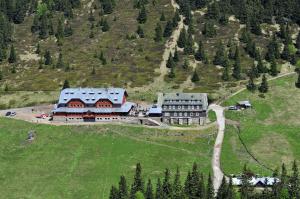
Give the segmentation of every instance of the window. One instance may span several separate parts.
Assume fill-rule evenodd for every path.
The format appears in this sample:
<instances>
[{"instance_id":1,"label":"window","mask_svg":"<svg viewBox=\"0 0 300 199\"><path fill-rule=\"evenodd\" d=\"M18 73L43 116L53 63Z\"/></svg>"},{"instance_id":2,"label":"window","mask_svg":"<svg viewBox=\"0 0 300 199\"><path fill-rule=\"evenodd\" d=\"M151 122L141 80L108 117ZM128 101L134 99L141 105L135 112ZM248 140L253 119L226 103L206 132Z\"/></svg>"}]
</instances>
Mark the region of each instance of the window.
<instances>
[{"instance_id":1,"label":"window","mask_svg":"<svg viewBox=\"0 0 300 199\"><path fill-rule=\"evenodd\" d=\"M178 109L181 109L181 106L178 106Z\"/></svg>"},{"instance_id":2,"label":"window","mask_svg":"<svg viewBox=\"0 0 300 199\"><path fill-rule=\"evenodd\" d=\"M163 113L165 114L163 115L167 117L171 115L170 114L169 112L165 112L167 113Z\"/></svg>"},{"instance_id":3,"label":"window","mask_svg":"<svg viewBox=\"0 0 300 199\"><path fill-rule=\"evenodd\" d=\"M197 111L196 116L199 116L199 112L198 113Z\"/></svg>"},{"instance_id":4,"label":"window","mask_svg":"<svg viewBox=\"0 0 300 199\"><path fill-rule=\"evenodd\" d=\"M177 117L177 113L175 111L174 116Z\"/></svg>"},{"instance_id":5,"label":"window","mask_svg":"<svg viewBox=\"0 0 300 199\"><path fill-rule=\"evenodd\" d=\"M179 116L182 117L182 112L181 113L180 111Z\"/></svg>"},{"instance_id":6,"label":"window","mask_svg":"<svg viewBox=\"0 0 300 199\"><path fill-rule=\"evenodd\" d=\"M186 112L185 111L184 116L188 116L188 113Z\"/></svg>"},{"instance_id":7,"label":"window","mask_svg":"<svg viewBox=\"0 0 300 199\"><path fill-rule=\"evenodd\" d=\"M190 115L191 116L195 115L191 112Z\"/></svg>"}]
</instances>

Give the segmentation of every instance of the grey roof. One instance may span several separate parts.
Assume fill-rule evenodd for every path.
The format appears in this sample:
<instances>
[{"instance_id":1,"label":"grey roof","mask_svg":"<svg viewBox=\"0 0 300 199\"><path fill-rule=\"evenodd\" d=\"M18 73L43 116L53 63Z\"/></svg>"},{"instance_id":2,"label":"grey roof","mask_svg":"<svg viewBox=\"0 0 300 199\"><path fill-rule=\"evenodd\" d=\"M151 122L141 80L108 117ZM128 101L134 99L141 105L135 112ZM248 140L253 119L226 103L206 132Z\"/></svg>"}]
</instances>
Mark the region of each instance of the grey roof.
<instances>
[{"instance_id":1,"label":"grey roof","mask_svg":"<svg viewBox=\"0 0 300 199\"><path fill-rule=\"evenodd\" d=\"M130 111L131 109L135 104L130 102L126 102L119 108L97 108L93 107L89 108L90 107L82 108L73 108L63 107L57 108L52 111L54 113L84 113L88 112L97 113L126 113Z\"/></svg>"},{"instance_id":2,"label":"grey roof","mask_svg":"<svg viewBox=\"0 0 300 199\"><path fill-rule=\"evenodd\" d=\"M147 115L152 114L162 114L162 108L159 106L152 106L147 113Z\"/></svg>"},{"instance_id":3,"label":"grey roof","mask_svg":"<svg viewBox=\"0 0 300 199\"><path fill-rule=\"evenodd\" d=\"M86 104L95 104L98 100L102 99L106 99L110 100L113 104L122 104L123 98L123 96L127 94L126 93L125 89L119 88L69 88L62 90L60 96L58 104L64 104L68 103L71 99L79 99L85 103Z\"/></svg>"},{"instance_id":4,"label":"grey roof","mask_svg":"<svg viewBox=\"0 0 300 199\"><path fill-rule=\"evenodd\" d=\"M172 104L177 105L175 104L182 105L202 105L202 108L205 110L209 109L208 108L208 101L207 94L205 93L162 93L164 94L159 94L158 103L161 107L164 104Z\"/></svg>"}]
</instances>

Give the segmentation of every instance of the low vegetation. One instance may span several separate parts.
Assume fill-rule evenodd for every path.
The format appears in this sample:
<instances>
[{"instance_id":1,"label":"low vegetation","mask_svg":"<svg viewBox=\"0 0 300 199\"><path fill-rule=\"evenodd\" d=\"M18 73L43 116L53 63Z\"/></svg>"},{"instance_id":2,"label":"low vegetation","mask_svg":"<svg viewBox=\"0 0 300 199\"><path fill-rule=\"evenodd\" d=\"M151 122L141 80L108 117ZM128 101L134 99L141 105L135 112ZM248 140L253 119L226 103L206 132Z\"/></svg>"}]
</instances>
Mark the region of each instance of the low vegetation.
<instances>
[{"instance_id":1,"label":"low vegetation","mask_svg":"<svg viewBox=\"0 0 300 199\"><path fill-rule=\"evenodd\" d=\"M231 98L224 103L226 105L235 105L236 102L242 100L250 100L253 106L253 109L238 111L226 111L226 119L236 121L227 123L225 137L222 154L222 167L227 174L235 173L236 174L240 172L245 164L256 173L269 175L283 163L287 163L290 169L293 160L300 160L300 155L299 150L300 146L298 142L299 136L300 121L299 114L300 107L298 101L300 97L299 89L295 87L296 75L277 79L269 82L269 92L262 96L258 92L254 93L249 91L245 91ZM244 146L241 141L245 144ZM257 162L254 158L258 160Z\"/></svg>"},{"instance_id":2,"label":"low vegetation","mask_svg":"<svg viewBox=\"0 0 300 199\"><path fill-rule=\"evenodd\" d=\"M112 125L88 126L59 126L37 125L15 120L0 118L0 175L1 197L6 198L75 198L79 197L98 198L108 198L111 185L117 183L121 174L129 176L134 174L136 162L140 162L143 166L143 177L153 179L163 176L163 170L168 167L174 172L178 166L184 177L195 161L204 173L208 173L210 169L210 160L212 153L214 136L209 134L216 133L215 128L199 131L176 131L160 130L149 128ZM27 141L28 131L35 130L36 138L31 142ZM128 183L133 182L128 178Z\"/></svg>"}]
</instances>

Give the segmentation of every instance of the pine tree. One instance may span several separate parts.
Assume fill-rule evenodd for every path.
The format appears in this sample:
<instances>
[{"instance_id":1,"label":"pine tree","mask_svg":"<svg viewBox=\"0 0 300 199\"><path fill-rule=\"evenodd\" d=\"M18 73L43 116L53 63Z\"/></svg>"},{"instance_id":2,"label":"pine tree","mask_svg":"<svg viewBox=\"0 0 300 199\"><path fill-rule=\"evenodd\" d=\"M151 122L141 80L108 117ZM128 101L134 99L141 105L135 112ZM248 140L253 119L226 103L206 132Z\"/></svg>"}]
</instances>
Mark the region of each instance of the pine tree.
<instances>
[{"instance_id":1,"label":"pine tree","mask_svg":"<svg viewBox=\"0 0 300 199\"><path fill-rule=\"evenodd\" d=\"M163 36L166 38L170 37L172 34L173 26L171 21L168 21L165 27L164 31Z\"/></svg>"},{"instance_id":2,"label":"pine tree","mask_svg":"<svg viewBox=\"0 0 300 199\"><path fill-rule=\"evenodd\" d=\"M58 40L60 39L61 41L64 37L64 31L63 20L61 17L58 21L56 34L55 35Z\"/></svg>"},{"instance_id":3,"label":"pine tree","mask_svg":"<svg viewBox=\"0 0 300 199\"><path fill-rule=\"evenodd\" d=\"M52 58L49 50L46 50L45 54L44 55L44 60L45 60L44 64L47 65L51 65L52 63Z\"/></svg>"},{"instance_id":4,"label":"pine tree","mask_svg":"<svg viewBox=\"0 0 300 199\"><path fill-rule=\"evenodd\" d=\"M211 177L210 173L209 172L207 187L206 195L206 199L214 199L214 190Z\"/></svg>"},{"instance_id":5,"label":"pine tree","mask_svg":"<svg viewBox=\"0 0 300 199\"><path fill-rule=\"evenodd\" d=\"M112 186L110 192L109 199L119 199L118 193L118 189L114 186Z\"/></svg>"},{"instance_id":6,"label":"pine tree","mask_svg":"<svg viewBox=\"0 0 300 199\"><path fill-rule=\"evenodd\" d=\"M296 83L295 84L296 87L299 88L300 88L300 72L298 72L298 79Z\"/></svg>"},{"instance_id":7,"label":"pine tree","mask_svg":"<svg viewBox=\"0 0 300 199\"><path fill-rule=\"evenodd\" d=\"M144 38L145 36L144 37L144 32L141 26L139 24L137 31L136 31L140 38Z\"/></svg>"},{"instance_id":8,"label":"pine tree","mask_svg":"<svg viewBox=\"0 0 300 199\"><path fill-rule=\"evenodd\" d=\"M38 32L40 28L39 25L39 19L37 15L35 15L33 19L33 23L31 27L31 32L34 33Z\"/></svg>"},{"instance_id":9,"label":"pine tree","mask_svg":"<svg viewBox=\"0 0 300 199\"><path fill-rule=\"evenodd\" d=\"M0 71L0 80L4 79L3 78L3 73L1 69Z\"/></svg>"},{"instance_id":10,"label":"pine tree","mask_svg":"<svg viewBox=\"0 0 300 199\"><path fill-rule=\"evenodd\" d=\"M175 49L173 59L174 62L179 62L179 56L178 51L176 46Z\"/></svg>"},{"instance_id":11,"label":"pine tree","mask_svg":"<svg viewBox=\"0 0 300 199\"><path fill-rule=\"evenodd\" d=\"M119 194L119 199L128 199L128 189L126 180L125 176L121 176L120 178L119 187L119 192L118 196Z\"/></svg>"},{"instance_id":12,"label":"pine tree","mask_svg":"<svg viewBox=\"0 0 300 199\"><path fill-rule=\"evenodd\" d=\"M191 80L194 84L195 83L200 81L200 79L196 70L195 69L192 77Z\"/></svg>"},{"instance_id":13,"label":"pine tree","mask_svg":"<svg viewBox=\"0 0 300 199\"><path fill-rule=\"evenodd\" d=\"M149 179L148 181L146 190L145 195L145 199L154 199L153 190L151 180Z\"/></svg>"},{"instance_id":14,"label":"pine tree","mask_svg":"<svg viewBox=\"0 0 300 199\"><path fill-rule=\"evenodd\" d=\"M146 23L147 19L147 15L145 7L143 6L141 9L137 18L137 21L141 24L142 24Z\"/></svg>"},{"instance_id":15,"label":"pine tree","mask_svg":"<svg viewBox=\"0 0 300 199\"><path fill-rule=\"evenodd\" d=\"M185 28L184 27L180 33L177 43L178 47L180 48L184 48L186 43L187 38L186 34L187 35Z\"/></svg>"},{"instance_id":16,"label":"pine tree","mask_svg":"<svg viewBox=\"0 0 300 199\"><path fill-rule=\"evenodd\" d=\"M8 57L8 62L11 63L15 63L17 60L17 58L14 46L15 45L11 45L9 59Z\"/></svg>"},{"instance_id":17,"label":"pine tree","mask_svg":"<svg viewBox=\"0 0 300 199\"><path fill-rule=\"evenodd\" d=\"M167 68L171 68L175 67L174 61L173 58L172 54L170 51L169 57L167 61L166 66Z\"/></svg>"},{"instance_id":18,"label":"pine tree","mask_svg":"<svg viewBox=\"0 0 300 199\"><path fill-rule=\"evenodd\" d=\"M160 18L160 21L166 21L166 19L163 11Z\"/></svg>"},{"instance_id":19,"label":"pine tree","mask_svg":"<svg viewBox=\"0 0 300 199\"><path fill-rule=\"evenodd\" d=\"M169 72L168 77L172 79L175 78L175 71L174 67L172 67Z\"/></svg>"},{"instance_id":20,"label":"pine tree","mask_svg":"<svg viewBox=\"0 0 300 199\"><path fill-rule=\"evenodd\" d=\"M162 41L162 29L160 24L158 22L157 25L155 29L155 35L154 39L157 43L158 42Z\"/></svg>"},{"instance_id":21,"label":"pine tree","mask_svg":"<svg viewBox=\"0 0 300 199\"><path fill-rule=\"evenodd\" d=\"M69 37L69 36L73 35L73 30L70 23L69 22L65 25L64 30L64 35L65 37Z\"/></svg>"},{"instance_id":22,"label":"pine tree","mask_svg":"<svg viewBox=\"0 0 300 199\"><path fill-rule=\"evenodd\" d=\"M235 60L235 62L233 68L233 72L232 76L236 79L239 80L241 79L241 71L240 58L239 49L240 48L236 47Z\"/></svg>"},{"instance_id":23,"label":"pine tree","mask_svg":"<svg viewBox=\"0 0 300 199\"><path fill-rule=\"evenodd\" d=\"M174 181L173 186L173 199L182 199L183 197L183 192L181 183L180 178L180 172L178 166L177 168Z\"/></svg>"},{"instance_id":24,"label":"pine tree","mask_svg":"<svg viewBox=\"0 0 300 199\"><path fill-rule=\"evenodd\" d=\"M265 73L262 78L262 81L259 87L259 91L262 93L267 93L268 91L268 84L267 79Z\"/></svg>"},{"instance_id":25,"label":"pine tree","mask_svg":"<svg viewBox=\"0 0 300 199\"><path fill-rule=\"evenodd\" d=\"M270 75L275 76L279 75L278 74L277 64L275 59L274 58L271 62Z\"/></svg>"},{"instance_id":26,"label":"pine tree","mask_svg":"<svg viewBox=\"0 0 300 199\"><path fill-rule=\"evenodd\" d=\"M141 165L139 162L136 166L136 173L135 171L134 181L131 187L130 197L133 198L135 194L139 191L144 192L144 183L142 177L142 170Z\"/></svg>"},{"instance_id":27,"label":"pine tree","mask_svg":"<svg viewBox=\"0 0 300 199\"><path fill-rule=\"evenodd\" d=\"M47 14L43 14L41 17L40 21L40 25L39 29L40 29L39 35L41 39L45 39L49 36L49 32L48 19L46 15Z\"/></svg>"},{"instance_id":28,"label":"pine tree","mask_svg":"<svg viewBox=\"0 0 300 199\"><path fill-rule=\"evenodd\" d=\"M184 189L185 195L189 198L193 198L193 191L191 183L191 174L189 170L184 184Z\"/></svg>"},{"instance_id":29,"label":"pine tree","mask_svg":"<svg viewBox=\"0 0 300 199\"><path fill-rule=\"evenodd\" d=\"M65 88L70 88L70 85L68 80L65 80L63 84L62 90L67 89Z\"/></svg>"},{"instance_id":30,"label":"pine tree","mask_svg":"<svg viewBox=\"0 0 300 199\"><path fill-rule=\"evenodd\" d=\"M227 192L227 199L235 199L236 198L234 189L232 181L232 179L230 176Z\"/></svg>"},{"instance_id":31,"label":"pine tree","mask_svg":"<svg viewBox=\"0 0 300 199\"><path fill-rule=\"evenodd\" d=\"M198 9L200 9L206 6L207 1L205 0L195 0L195 7Z\"/></svg>"},{"instance_id":32,"label":"pine tree","mask_svg":"<svg viewBox=\"0 0 300 199\"><path fill-rule=\"evenodd\" d=\"M190 178L189 187L190 185L190 197L195 198L197 198L198 197L200 180L200 175L198 169L198 167L196 163L194 163L193 166ZM197 73L195 69L192 79L192 82L195 82L199 81L199 78ZM193 80L194 78L194 81Z\"/></svg>"},{"instance_id":33,"label":"pine tree","mask_svg":"<svg viewBox=\"0 0 300 199\"><path fill-rule=\"evenodd\" d=\"M63 56L61 52L59 54L58 60L56 66L58 68L63 68L64 67Z\"/></svg>"}]
</instances>

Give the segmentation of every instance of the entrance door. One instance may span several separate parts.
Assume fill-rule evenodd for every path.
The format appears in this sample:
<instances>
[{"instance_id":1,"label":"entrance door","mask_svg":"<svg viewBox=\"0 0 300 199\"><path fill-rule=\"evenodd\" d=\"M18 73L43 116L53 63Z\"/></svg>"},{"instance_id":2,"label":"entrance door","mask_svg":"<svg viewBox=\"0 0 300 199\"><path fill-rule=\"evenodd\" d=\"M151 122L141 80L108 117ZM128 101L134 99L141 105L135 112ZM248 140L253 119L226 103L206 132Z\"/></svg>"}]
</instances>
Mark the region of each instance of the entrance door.
<instances>
[{"instance_id":1,"label":"entrance door","mask_svg":"<svg viewBox=\"0 0 300 199\"><path fill-rule=\"evenodd\" d=\"M84 117L83 120L85 122L95 122L96 121L95 117Z\"/></svg>"}]
</instances>

